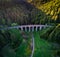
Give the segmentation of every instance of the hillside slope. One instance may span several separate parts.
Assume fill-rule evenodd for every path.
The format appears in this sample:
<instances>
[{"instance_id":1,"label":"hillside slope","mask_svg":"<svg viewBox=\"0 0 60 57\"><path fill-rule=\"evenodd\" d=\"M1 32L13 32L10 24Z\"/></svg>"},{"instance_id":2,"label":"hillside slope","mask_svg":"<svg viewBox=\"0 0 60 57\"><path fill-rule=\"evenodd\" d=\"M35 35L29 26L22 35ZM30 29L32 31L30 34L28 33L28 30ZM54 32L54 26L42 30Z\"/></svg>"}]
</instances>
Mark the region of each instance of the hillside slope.
<instances>
[{"instance_id":1,"label":"hillside slope","mask_svg":"<svg viewBox=\"0 0 60 57\"><path fill-rule=\"evenodd\" d=\"M29 22L28 23L30 11L32 10L33 6L26 2L21 0L16 0L18 1L14 0L10 1L10 0L9 1L5 1L3 0L1 4L0 2L0 9L1 7L0 12L0 25L4 25L5 24L10 25L12 23L17 22L19 24L28 24Z\"/></svg>"},{"instance_id":2,"label":"hillside slope","mask_svg":"<svg viewBox=\"0 0 60 57\"><path fill-rule=\"evenodd\" d=\"M49 0L49 1L44 1L44 0L35 0L34 2L33 0L9 0L9 1L6 0L6 1L3 0L1 0L2 1L2 3L0 2L0 7L1 9L0 9L0 25L4 25L4 24L6 25L7 24L7 25L10 25L11 23L17 23L21 25L23 25L23 24L46 24L47 23L48 24L54 23L55 24L55 23L60 23L60 1L59 0L52 0L52 1ZM7 1L7 2L6 1Z\"/></svg>"}]
</instances>

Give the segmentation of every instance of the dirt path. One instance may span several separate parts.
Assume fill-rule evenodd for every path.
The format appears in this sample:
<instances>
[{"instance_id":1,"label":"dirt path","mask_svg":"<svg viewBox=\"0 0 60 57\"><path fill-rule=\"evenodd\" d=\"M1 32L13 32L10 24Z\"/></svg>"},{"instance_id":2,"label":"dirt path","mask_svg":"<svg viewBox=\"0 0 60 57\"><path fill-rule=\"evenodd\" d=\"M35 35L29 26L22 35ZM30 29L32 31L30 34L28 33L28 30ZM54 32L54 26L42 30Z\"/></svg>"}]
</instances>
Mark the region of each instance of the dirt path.
<instances>
[{"instance_id":1,"label":"dirt path","mask_svg":"<svg viewBox=\"0 0 60 57\"><path fill-rule=\"evenodd\" d=\"M34 41L34 35L32 33L32 48L33 46L32 51L31 57L33 57L34 51L35 44Z\"/></svg>"}]
</instances>

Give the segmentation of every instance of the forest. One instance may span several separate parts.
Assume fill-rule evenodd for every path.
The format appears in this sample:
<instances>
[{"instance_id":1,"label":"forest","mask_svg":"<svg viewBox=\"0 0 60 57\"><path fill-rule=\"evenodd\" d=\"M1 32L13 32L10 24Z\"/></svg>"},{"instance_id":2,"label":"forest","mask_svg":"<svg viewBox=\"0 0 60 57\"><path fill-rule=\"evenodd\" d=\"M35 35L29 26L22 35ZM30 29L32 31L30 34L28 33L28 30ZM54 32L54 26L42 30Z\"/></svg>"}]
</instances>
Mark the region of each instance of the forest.
<instances>
[{"instance_id":1,"label":"forest","mask_svg":"<svg viewBox=\"0 0 60 57\"><path fill-rule=\"evenodd\" d=\"M60 0L0 0L0 57L60 57ZM22 25L48 25L52 27L41 28L43 29L41 30L35 31L35 29L32 33L32 31L28 32L30 31L22 31L19 29L14 28L10 29L6 29L5 31L4 27L5 28L17 26L21 26ZM34 44L33 46L33 42L32 38L34 38Z\"/></svg>"}]
</instances>

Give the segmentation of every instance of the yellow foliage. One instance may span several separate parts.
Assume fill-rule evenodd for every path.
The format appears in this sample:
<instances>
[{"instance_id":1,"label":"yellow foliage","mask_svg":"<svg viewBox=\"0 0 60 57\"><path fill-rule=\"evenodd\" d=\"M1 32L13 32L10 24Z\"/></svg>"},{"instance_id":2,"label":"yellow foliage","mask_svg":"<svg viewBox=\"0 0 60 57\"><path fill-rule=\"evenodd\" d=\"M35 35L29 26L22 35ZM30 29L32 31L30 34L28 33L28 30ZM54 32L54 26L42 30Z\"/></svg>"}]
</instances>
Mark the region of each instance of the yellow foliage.
<instances>
[{"instance_id":1,"label":"yellow foliage","mask_svg":"<svg viewBox=\"0 0 60 57\"><path fill-rule=\"evenodd\" d=\"M54 11L52 10L50 15L53 15L54 13Z\"/></svg>"},{"instance_id":2,"label":"yellow foliage","mask_svg":"<svg viewBox=\"0 0 60 57\"><path fill-rule=\"evenodd\" d=\"M59 4L60 6L60 0L51 0L51 1L46 3L39 6L38 9L39 9L46 13L46 15L48 15L52 16L52 19L56 20L58 17L59 12L60 14L60 9Z\"/></svg>"},{"instance_id":3,"label":"yellow foliage","mask_svg":"<svg viewBox=\"0 0 60 57\"><path fill-rule=\"evenodd\" d=\"M60 25L60 24L58 24L58 28Z\"/></svg>"},{"instance_id":4,"label":"yellow foliage","mask_svg":"<svg viewBox=\"0 0 60 57\"><path fill-rule=\"evenodd\" d=\"M54 16L51 18L54 19L56 17Z\"/></svg>"},{"instance_id":5,"label":"yellow foliage","mask_svg":"<svg viewBox=\"0 0 60 57\"><path fill-rule=\"evenodd\" d=\"M28 56L31 54L31 50L29 46L28 46L25 51L26 51L25 55Z\"/></svg>"},{"instance_id":6,"label":"yellow foliage","mask_svg":"<svg viewBox=\"0 0 60 57\"><path fill-rule=\"evenodd\" d=\"M58 8L58 14L60 12L60 8Z\"/></svg>"},{"instance_id":7,"label":"yellow foliage","mask_svg":"<svg viewBox=\"0 0 60 57\"><path fill-rule=\"evenodd\" d=\"M49 10L46 14L48 14L46 15L50 14L50 12Z\"/></svg>"},{"instance_id":8,"label":"yellow foliage","mask_svg":"<svg viewBox=\"0 0 60 57\"><path fill-rule=\"evenodd\" d=\"M54 20L57 20L58 16L59 15L56 15L52 16L53 21Z\"/></svg>"},{"instance_id":9,"label":"yellow foliage","mask_svg":"<svg viewBox=\"0 0 60 57\"><path fill-rule=\"evenodd\" d=\"M43 11L46 12L47 12L47 10Z\"/></svg>"},{"instance_id":10,"label":"yellow foliage","mask_svg":"<svg viewBox=\"0 0 60 57\"><path fill-rule=\"evenodd\" d=\"M56 15L55 18L55 20L59 17Z\"/></svg>"}]
</instances>

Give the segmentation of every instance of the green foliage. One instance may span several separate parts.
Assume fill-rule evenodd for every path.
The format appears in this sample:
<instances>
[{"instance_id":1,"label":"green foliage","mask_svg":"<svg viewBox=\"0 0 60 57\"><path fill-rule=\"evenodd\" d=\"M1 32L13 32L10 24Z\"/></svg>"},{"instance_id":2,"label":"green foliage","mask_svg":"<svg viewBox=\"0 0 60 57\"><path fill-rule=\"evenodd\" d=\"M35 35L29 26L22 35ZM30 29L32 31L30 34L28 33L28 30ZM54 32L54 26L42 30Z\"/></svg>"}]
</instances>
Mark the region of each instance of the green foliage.
<instances>
[{"instance_id":1,"label":"green foliage","mask_svg":"<svg viewBox=\"0 0 60 57\"><path fill-rule=\"evenodd\" d=\"M50 42L53 48L55 56L60 56L60 55L58 55L60 51L60 24L57 25L57 26L49 28L44 29L41 31L40 32L40 36L42 39L46 39L45 40Z\"/></svg>"},{"instance_id":2,"label":"green foliage","mask_svg":"<svg viewBox=\"0 0 60 57\"><path fill-rule=\"evenodd\" d=\"M50 34L49 36L50 40L59 44L60 44L60 40L59 42L60 38L60 34L59 36L60 32L60 24L58 24L55 28Z\"/></svg>"},{"instance_id":3,"label":"green foliage","mask_svg":"<svg viewBox=\"0 0 60 57\"><path fill-rule=\"evenodd\" d=\"M3 3L1 4L6 4L4 5L8 7L4 8L6 7L2 7L0 10L0 25L4 25L2 26L0 26L2 28L7 26L5 25L11 26L15 26L19 24L21 25L22 24L47 24L45 23L52 25L54 22L54 25L60 23L60 6L59 8L60 4L60 1L58 0L50 0L52 1L48 0L50 1L46 0L35 0L30 2L35 5L35 6L34 5L31 11L26 9L26 8L25 6L20 4L18 5L14 4L16 5L11 6L10 5L12 5L11 0L7 1L9 0L4 1L6 0L0 0L0 2L2 1ZM1 57L2 57L2 55L5 57L29 57L31 53L31 50L29 44L30 44L29 40L30 42L30 39L27 40L23 39L21 32L19 29L12 29L8 30L0 30L0 48L1 52L0 53L2 54ZM55 43L59 44L58 47L60 44L60 25L58 25L50 28L42 29L42 31L40 31L40 35L39 37L39 33L34 34L35 36L35 40L36 44L35 42L36 45L35 50L34 57L40 57L38 56L45 57L49 57L49 56L51 57L59 52L60 52L60 49L60 48L58 49L56 45L55 47L52 43L53 49L57 49L59 50L59 51L55 51L51 52L50 49L51 51L50 47L51 49L51 45L46 42L45 43L45 40L49 41L53 43ZM40 37L44 39L46 39L44 40L40 39ZM42 51L44 48L45 52ZM9 3L9 8L7 5ZM26 35L29 35L27 32ZM29 38L31 38L30 35ZM35 7L36 6L36 9ZM26 42L23 42L24 41ZM50 54L49 52L50 51Z\"/></svg>"},{"instance_id":4,"label":"green foliage","mask_svg":"<svg viewBox=\"0 0 60 57\"><path fill-rule=\"evenodd\" d=\"M25 39L25 42L23 41L24 39L22 36L24 36L20 33L22 32L18 29L11 29L9 30L0 30L0 51L1 49L0 55L4 57L26 57L30 56L31 53L31 49L29 43L30 45L30 39L26 39L28 40L26 41ZM30 52L26 51L29 50ZM30 38L30 36L28 37ZM29 35L29 34L28 33L28 35Z\"/></svg>"},{"instance_id":5,"label":"green foliage","mask_svg":"<svg viewBox=\"0 0 60 57\"><path fill-rule=\"evenodd\" d=\"M60 26L59 25L55 26L56 27L46 28L46 29L44 29L40 32L40 35L42 38L44 38L49 41L56 42L57 43L60 44L59 40L60 40L60 35L59 35L60 34ZM46 38L47 38L47 39Z\"/></svg>"},{"instance_id":6,"label":"green foliage","mask_svg":"<svg viewBox=\"0 0 60 57\"><path fill-rule=\"evenodd\" d=\"M45 39L48 40L50 38L48 37L55 27L52 27L43 29L42 30L40 33L40 36ZM44 35L44 36L43 37L43 35Z\"/></svg>"},{"instance_id":7,"label":"green foliage","mask_svg":"<svg viewBox=\"0 0 60 57\"><path fill-rule=\"evenodd\" d=\"M13 23L13 24L10 25L12 26L17 26L18 24L17 23Z\"/></svg>"},{"instance_id":8,"label":"green foliage","mask_svg":"<svg viewBox=\"0 0 60 57\"><path fill-rule=\"evenodd\" d=\"M39 34L40 34L40 31L36 32L34 32L35 42L35 50L34 57L54 57L54 53L52 49L52 45L48 42L43 39L42 40Z\"/></svg>"}]
</instances>

